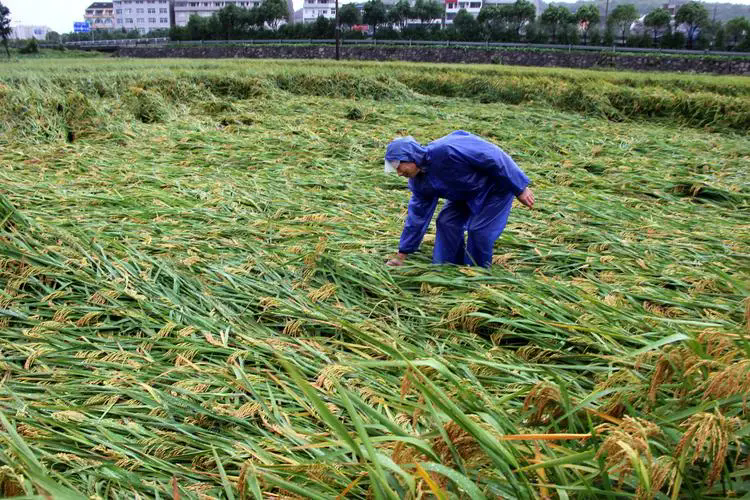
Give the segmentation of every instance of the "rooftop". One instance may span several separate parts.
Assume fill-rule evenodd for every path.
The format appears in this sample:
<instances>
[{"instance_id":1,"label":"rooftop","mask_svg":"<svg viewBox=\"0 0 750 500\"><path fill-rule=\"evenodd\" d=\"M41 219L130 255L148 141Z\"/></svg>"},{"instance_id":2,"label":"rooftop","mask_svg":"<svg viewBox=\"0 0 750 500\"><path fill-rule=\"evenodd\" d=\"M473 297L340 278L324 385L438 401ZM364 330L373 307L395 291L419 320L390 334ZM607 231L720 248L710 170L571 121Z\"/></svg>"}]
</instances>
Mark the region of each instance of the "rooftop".
<instances>
[{"instance_id":1,"label":"rooftop","mask_svg":"<svg viewBox=\"0 0 750 500\"><path fill-rule=\"evenodd\" d=\"M111 2L95 2L90 5L87 9L112 9L113 7L113 3Z\"/></svg>"}]
</instances>

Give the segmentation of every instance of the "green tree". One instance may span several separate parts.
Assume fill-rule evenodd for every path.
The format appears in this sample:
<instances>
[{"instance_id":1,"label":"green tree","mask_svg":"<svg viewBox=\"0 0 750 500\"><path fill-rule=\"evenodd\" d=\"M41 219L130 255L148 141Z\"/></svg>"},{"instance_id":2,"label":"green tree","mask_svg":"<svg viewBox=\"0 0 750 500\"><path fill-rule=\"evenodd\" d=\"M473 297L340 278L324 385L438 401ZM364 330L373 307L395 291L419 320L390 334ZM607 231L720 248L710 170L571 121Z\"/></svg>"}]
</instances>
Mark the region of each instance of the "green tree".
<instances>
[{"instance_id":1,"label":"green tree","mask_svg":"<svg viewBox=\"0 0 750 500\"><path fill-rule=\"evenodd\" d=\"M10 10L6 7L0 2L0 37L5 48L8 59L10 59L10 54L8 46L8 40L11 34L12 30L10 27Z\"/></svg>"},{"instance_id":2,"label":"green tree","mask_svg":"<svg viewBox=\"0 0 750 500\"><path fill-rule=\"evenodd\" d=\"M588 36L590 31L593 26L599 23L600 19L600 12L598 6L594 4L587 4L578 9L575 14L575 20L581 25L583 30L584 44L588 44Z\"/></svg>"},{"instance_id":3,"label":"green tree","mask_svg":"<svg viewBox=\"0 0 750 500\"><path fill-rule=\"evenodd\" d=\"M503 30L505 21L505 12L500 5L492 5L484 4L481 9L477 17L478 22L490 36L492 39Z\"/></svg>"},{"instance_id":4,"label":"green tree","mask_svg":"<svg viewBox=\"0 0 750 500\"><path fill-rule=\"evenodd\" d=\"M187 26L181 26L173 25L169 30L169 36L170 40L174 41L183 40L188 40L189 36Z\"/></svg>"},{"instance_id":5,"label":"green tree","mask_svg":"<svg viewBox=\"0 0 750 500\"><path fill-rule=\"evenodd\" d=\"M289 16L287 4L284 0L263 0L258 9L259 18L273 30L276 30L280 21L285 19Z\"/></svg>"},{"instance_id":6,"label":"green tree","mask_svg":"<svg viewBox=\"0 0 750 500\"><path fill-rule=\"evenodd\" d=\"M195 14L190 16L187 25L187 33L190 40L204 40L208 38L208 19Z\"/></svg>"},{"instance_id":7,"label":"green tree","mask_svg":"<svg viewBox=\"0 0 750 500\"><path fill-rule=\"evenodd\" d=\"M646 15L644 19L644 25L653 31L653 38L654 44L656 44L659 32L668 28L671 20L671 16L668 10L664 8L657 8Z\"/></svg>"},{"instance_id":8,"label":"green tree","mask_svg":"<svg viewBox=\"0 0 750 500\"><path fill-rule=\"evenodd\" d=\"M540 20L536 20L535 22L531 23L526 27L525 40L529 43L539 43L539 44L548 42L548 37L545 29L542 25Z\"/></svg>"},{"instance_id":9,"label":"green tree","mask_svg":"<svg viewBox=\"0 0 750 500\"><path fill-rule=\"evenodd\" d=\"M412 10L408 0L400 0L387 11L387 21L402 28L404 27L412 15Z\"/></svg>"},{"instance_id":10,"label":"green tree","mask_svg":"<svg viewBox=\"0 0 750 500\"><path fill-rule=\"evenodd\" d=\"M702 4L695 1L691 1L682 5L677 11L675 17L675 22L678 24L685 24L687 27L687 44L689 49L692 49L694 36L697 29L707 24L709 20L708 11Z\"/></svg>"},{"instance_id":11,"label":"green tree","mask_svg":"<svg viewBox=\"0 0 750 500\"><path fill-rule=\"evenodd\" d=\"M534 20L536 15L536 9L534 5L527 0L516 0L514 3L507 6L508 15L509 21L512 25L515 31L516 35L519 35L521 29L526 23Z\"/></svg>"},{"instance_id":12,"label":"green tree","mask_svg":"<svg viewBox=\"0 0 750 500\"><path fill-rule=\"evenodd\" d=\"M453 25L460 40L469 41L477 38L480 31L480 27L477 19L465 9L460 9L453 20Z\"/></svg>"},{"instance_id":13,"label":"green tree","mask_svg":"<svg viewBox=\"0 0 750 500\"><path fill-rule=\"evenodd\" d=\"M713 39L713 46L714 50L726 50L726 28L719 22L717 22L717 27Z\"/></svg>"},{"instance_id":14,"label":"green tree","mask_svg":"<svg viewBox=\"0 0 750 500\"><path fill-rule=\"evenodd\" d=\"M205 31L206 33L205 35L207 39L211 39L215 40L222 39L222 27L218 17L214 12L210 17L206 19Z\"/></svg>"},{"instance_id":15,"label":"green tree","mask_svg":"<svg viewBox=\"0 0 750 500\"><path fill-rule=\"evenodd\" d=\"M735 47L741 44L743 38L747 38L750 33L750 21L744 17L737 17L729 20L726 24L725 30L727 35L732 38L732 46Z\"/></svg>"},{"instance_id":16,"label":"green tree","mask_svg":"<svg viewBox=\"0 0 750 500\"><path fill-rule=\"evenodd\" d=\"M23 48L19 49L19 53L24 54L37 54L39 51L38 43L35 38L31 38Z\"/></svg>"},{"instance_id":17,"label":"green tree","mask_svg":"<svg viewBox=\"0 0 750 500\"><path fill-rule=\"evenodd\" d=\"M339 20L341 24L347 26L350 30L353 25L361 24L361 15L359 10L351 3L342 6L339 11Z\"/></svg>"},{"instance_id":18,"label":"green tree","mask_svg":"<svg viewBox=\"0 0 750 500\"><path fill-rule=\"evenodd\" d=\"M55 44L59 44L61 41L61 37L59 33L55 31L50 31L46 34L45 39L45 41Z\"/></svg>"},{"instance_id":19,"label":"green tree","mask_svg":"<svg viewBox=\"0 0 750 500\"><path fill-rule=\"evenodd\" d=\"M561 6L549 5L546 10L542 14L540 20L542 24L551 30L552 39L552 43L557 43L557 33L560 28L563 28L575 19L567 7Z\"/></svg>"},{"instance_id":20,"label":"green tree","mask_svg":"<svg viewBox=\"0 0 750 500\"><path fill-rule=\"evenodd\" d=\"M373 27L373 33L375 34L378 26L383 24L387 21L386 12L386 8L381 0L370 0L364 4L363 11L363 22Z\"/></svg>"},{"instance_id":21,"label":"green tree","mask_svg":"<svg viewBox=\"0 0 750 500\"><path fill-rule=\"evenodd\" d=\"M696 49L702 50L717 46L717 44L723 46L725 35L721 21L715 21L709 20L702 25L701 25L700 29L695 38L694 44ZM715 38L719 37L718 43Z\"/></svg>"},{"instance_id":22,"label":"green tree","mask_svg":"<svg viewBox=\"0 0 750 500\"><path fill-rule=\"evenodd\" d=\"M415 1L412 11L415 17L420 20L421 24L426 24L429 26L434 20L443 16L444 10L444 5L442 5L435 0L415 0Z\"/></svg>"},{"instance_id":23,"label":"green tree","mask_svg":"<svg viewBox=\"0 0 750 500\"><path fill-rule=\"evenodd\" d=\"M235 37L242 32L246 22L245 10L233 4L230 4L219 10L216 14L219 24L221 27L221 35L227 40Z\"/></svg>"},{"instance_id":24,"label":"green tree","mask_svg":"<svg viewBox=\"0 0 750 500\"><path fill-rule=\"evenodd\" d=\"M328 19L321 14L311 26L310 29L311 36L314 38L331 38L335 36L335 28L336 26L335 19Z\"/></svg>"},{"instance_id":25,"label":"green tree","mask_svg":"<svg viewBox=\"0 0 750 500\"><path fill-rule=\"evenodd\" d=\"M607 20L608 27L612 27L616 28L620 31L622 42L625 43L627 33L631 25L639 16L636 7L632 4L621 4L614 9Z\"/></svg>"},{"instance_id":26,"label":"green tree","mask_svg":"<svg viewBox=\"0 0 750 500\"><path fill-rule=\"evenodd\" d=\"M243 24L247 27L248 31L251 29L262 29L264 25L263 13L261 11L260 7L254 7L243 10Z\"/></svg>"}]
</instances>

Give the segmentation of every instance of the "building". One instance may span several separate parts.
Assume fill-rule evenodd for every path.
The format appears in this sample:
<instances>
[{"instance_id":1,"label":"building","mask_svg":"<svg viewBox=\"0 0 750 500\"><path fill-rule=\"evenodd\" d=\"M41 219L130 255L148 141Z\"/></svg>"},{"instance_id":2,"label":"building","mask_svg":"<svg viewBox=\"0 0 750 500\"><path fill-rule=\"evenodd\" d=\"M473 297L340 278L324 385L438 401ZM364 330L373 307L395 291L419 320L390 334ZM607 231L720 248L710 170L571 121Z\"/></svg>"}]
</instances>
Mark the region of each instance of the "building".
<instances>
[{"instance_id":1,"label":"building","mask_svg":"<svg viewBox=\"0 0 750 500\"><path fill-rule=\"evenodd\" d=\"M295 10L293 14L293 23L303 23L304 15L304 8L300 8L300 9Z\"/></svg>"},{"instance_id":2,"label":"building","mask_svg":"<svg viewBox=\"0 0 750 500\"><path fill-rule=\"evenodd\" d=\"M48 32L52 31L49 27L45 26L31 25L17 25L17 26L12 27L10 38L18 40L28 40L33 38L40 41L45 40Z\"/></svg>"},{"instance_id":3,"label":"building","mask_svg":"<svg viewBox=\"0 0 750 500\"><path fill-rule=\"evenodd\" d=\"M126 31L137 30L140 34L145 34L158 29L169 29L172 24L172 9L171 0L113 0L114 16L114 24L116 29L121 29Z\"/></svg>"},{"instance_id":4,"label":"building","mask_svg":"<svg viewBox=\"0 0 750 500\"><path fill-rule=\"evenodd\" d=\"M476 18L481 10L483 6L506 4L511 4L515 2L515 0L445 0L446 16L446 24L452 24L452 22L459 10L464 9ZM541 0L530 0L536 9L536 15L537 17L541 15L543 8Z\"/></svg>"},{"instance_id":5,"label":"building","mask_svg":"<svg viewBox=\"0 0 750 500\"><path fill-rule=\"evenodd\" d=\"M175 26L187 26L190 16L195 15L203 17L209 17L223 8L232 4L238 7L248 9L260 6L261 0L237 0L205 1L175 0L174 5Z\"/></svg>"},{"instance_id":6,"label":"building","mask_svg":"<svg viewBox=\"0 0 750 500\"><path fill-rule=\"evenodd\" d=\"M213 0L209 1L174 0L174 22L176 26L186 26L191 16L196 15L203 17L209 17L220 10L230 5L234 5L239 8L250 9L261 6L262 0L221 0L217 1ZM293 7L292 0L287 0L288 21L294 22L295 13Z\"/></svg>"},{"instance_id":7,"label":"building","mask_svg":"<svg viewBox=\"0 0 750 500\"><path fill-rule=\"evenodd\" d=\"M287 0L287 5L288 17L287 21L289 24L293 24L296 22L295 17L295 11L294 7L293 0Z\"/></svg>"},{"instance_id":8,"label":"building","mask_svg":"<svg viewBox=\"0 0 750 500\"><path fill-rule=\"evenodd\" d=\"M304 0L303 11L303 23L312 23L316 21L318 17L322 16L328 19L334 19L336 16L336 0Z\"/></svg>"},{"instance_id":9,"label":"building","mask_svg":"<svg viewBox=\"0 0 750 500\"><path fill-rule=\"evenodd\" d=\"M674 19L677 10L679 6L675 3L667 3L662 5L662 7L666 9Z\"/></svg>"},{"instance_id":10,"label":"building","mask_svg":"<svg viewBox=\"0 0 750 500\"><path fill-rule=\"evenodd\" d=\"M112 2L95 2L85 9L84 20L89 24L91 30L111 30L115 28L115 20Z\"/></svg>"},{"instance_id":11,"label":"building","mask_svg":"<svg viewBox=\"0 0 750 500\"><path fill-rule=\"evenodd\" d=\"M446 24L452 24L452 22L459 10L464 9L476 18L483 5L483 0L445 0L445 14Z\"/></svg>"},{"instance_id":12,"label":"building","mask_svg":"<svg viewBox=\"0 0 750 500\"><path fill-rule=\"evenodd\" d=\"M475 17L477 17L482 7L486 5L511 4L516 0L443 0L445 7L445 20L446 24L451 24L459 10L464 9ZM305 0L303 8L303 17L302 21L305 23L312 23L321 15L329 19L335 18L336 11L335 8L336 3L335 0ZM543 5L541 0L530 0L532 4L536 7L536 16L541 15ZM382 0L388 10L394 6L399 0ZM410 19L406 25L416 25L421 23L416 19ZM354 4L361 12L364 4ZM432 23L440 23L443 19L435 19ZM414 5L414 0L409 0L410 5ZM340 7L344 0L339 0Z\"/></svg>"}]
</instances>

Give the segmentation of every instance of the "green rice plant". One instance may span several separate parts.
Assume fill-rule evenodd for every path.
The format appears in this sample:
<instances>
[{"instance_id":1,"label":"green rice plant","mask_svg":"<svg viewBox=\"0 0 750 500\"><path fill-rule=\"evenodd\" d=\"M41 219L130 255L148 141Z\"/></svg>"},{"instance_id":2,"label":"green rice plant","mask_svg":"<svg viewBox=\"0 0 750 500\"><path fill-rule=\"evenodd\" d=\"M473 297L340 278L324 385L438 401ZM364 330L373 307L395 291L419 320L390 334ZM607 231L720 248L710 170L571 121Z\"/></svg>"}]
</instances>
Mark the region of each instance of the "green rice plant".
<instances>
[{"instance_id":1,"label":"green rice plant","mask_svg":"<svg viewBox=\"0 0 750 500\"><path fill-rule=\"evenodd\" d=\"M163 97L158 93L152 90L135 87L131 87L126 95L126 102L135 117L144 123L159 123L163 122L167 119L168 111L167 105Z\"/></svg>"},{"instance_id":2,"label":"green rice plant","mask_svg":"<svg viewBox=\"0 0 750 500\"><path fill-rule=\"evenodd\" d=\"M3 84L0 88L0 97L3 103L0 113L2 113L2 135L4 139L12 137L19 138L30 138L55 141L65 137L63 117L54 111L58 107L62 108L63 95L49 96L38 86L30 85L23 88L13 88Z\"/></svg>"},{"instance_id":3,"label":"green rice plant","mask_svg":"<svg viewBox=\"0 0 750 500\"><path fill-rule=\"evenodd\" d=\"M424 65L282 61L179 61L93 60L74 77L66 74L77 62L31 61L0 69L0 90L18 113L3 115L0 155L0 380L0 487L5 494L131 498L395 498L719 498L746 495L748 351L747 278L748 142L740 126L678 103L696 85L691 77L493 67ZM489 270L430 265L435 230L429 230L421 251L396 270L383 265L397 243L409 195L403 179L382 175L382 153L389 139L408 134L425 143L460 127L499 143L531 175L539 203L532 212L515 207ZM731 107L748 96L744 79L696 76L712 99L693 101ZM138 96L145 92L163 122L133 119ZM81 126L73 142L66 141L65 127Z\"/></svg>"},{"instance_id":4,"label":"green rice plant","mask_svg":"<svg viewBox=\"0 0 750 500\"><path fill-rule=\"evenodd\" d=\"M409 88L397 80L386 75L362 76L344 72L336 72L324 75L304 72L289 72L275 75L274 82L281 89L291 93L297 94L330 97L353 98L366 98L378 100L387 99L404 99L414 96Z\"/></svg>"}]
</instances>

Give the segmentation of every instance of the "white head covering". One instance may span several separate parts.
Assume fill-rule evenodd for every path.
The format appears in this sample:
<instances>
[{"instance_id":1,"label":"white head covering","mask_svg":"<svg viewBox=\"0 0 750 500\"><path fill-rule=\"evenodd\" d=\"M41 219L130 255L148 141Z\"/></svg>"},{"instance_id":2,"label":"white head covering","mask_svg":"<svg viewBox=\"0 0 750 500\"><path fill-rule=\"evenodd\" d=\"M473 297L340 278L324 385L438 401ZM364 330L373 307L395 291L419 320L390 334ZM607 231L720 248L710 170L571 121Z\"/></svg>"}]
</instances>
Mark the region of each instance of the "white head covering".
<instances>
[{"instance_id":1,"label":"white head covering","mask_svg":"<svg viewBox=\"0 0 750 500\"><path fill-rule=\"evenodd\" d=\"M386 174L389 173L393 173L397 172L397 169L401 161L397 160L388 160L386 159L384 163L384 171Z\"/></svg>"},{"instance_id":2,"label":"white head covering","mask_svg":"<svg viewBox=\"0 0 750 500\"><path fill-rule=\"evenodd\" d=\"M389 173L396 172L400 162L412 162L416 163L418 167L422 168L424 158L426 154L426 149L422 146L411 136L405 137L393 140L386 148L384 170L385 173Z\"/></svg>"}]
</instances>

